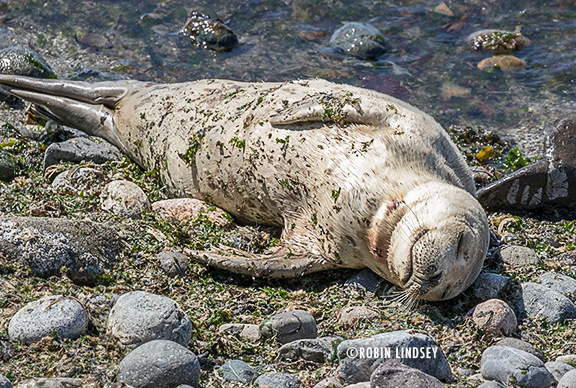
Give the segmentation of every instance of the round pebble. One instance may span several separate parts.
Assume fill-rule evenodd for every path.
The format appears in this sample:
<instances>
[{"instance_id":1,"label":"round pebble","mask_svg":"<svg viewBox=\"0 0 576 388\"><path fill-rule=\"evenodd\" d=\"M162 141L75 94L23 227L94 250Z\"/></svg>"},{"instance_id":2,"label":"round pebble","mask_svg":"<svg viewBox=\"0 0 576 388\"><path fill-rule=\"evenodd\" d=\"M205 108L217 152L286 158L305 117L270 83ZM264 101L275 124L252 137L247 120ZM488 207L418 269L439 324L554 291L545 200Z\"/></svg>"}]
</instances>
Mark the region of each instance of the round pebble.
<instances>
[{"instance_id":1,"label":"round pebble","mask_svg":"<svg viewBox=\"0 0 576 388\"><path fill-rule=\"evenodd\" d=\"M483 71L490 72L497 69L504 71L518 72L524 70L527 66L526 62L512 55L499 55L484 59L477 64L478 68Z\"/></svg>"},{"instance_id":2,"label":"round pebble","mask_svg":"<svg viewBox=\"0 0 576 388\"><path fill-rule=\"evenodd\" d=\"M118 376L118 381L123 382L135 388L170 388L182 384L186 384L197 387L200 375L200 366L196 355L186 348L172 341L164 340L153 340L140 346L127 355L121 362L119 366L120 372Z\"/></svg>"},{"instance_id":3,"label":"round pebble","mask_svg":"<svg viewBox=\"0 0 576 388\"><path fill-rule=\"evenodd\" d=\"M203 201L191 198L177 198L158 201L152 204L152 210L158 212L161 217L175 221L183 225L190 220L194 220L202 214L209 220L215 224L227 230L233 229L235 225L230 216L226 212L219 208L209 206Z\"/></svg>"},{"instance_id":4,"label":"round pebble","mask_svg":"<svg viewBox=\"0 0 576 388\"><path fill-rule=\"evenodd\" d=\"M187 274L188 266L189 262L187 257L183 254L178 252L165 251L158 254L157 257L159 261L159 266L166 275L170 277L176 277L178 276L183 277Z\"/></svg>"},{"instance_id":5,"label":"round pebble","mask_svg":"<svg viewBox=\"0 0 576 388\"><path fill-rule=\"evenodd\" d=\"M21 75L38 78L57 78L54 72L46 61L35 51L28 47L20 46L14 46L0 50L0 74L6 74Z\"/></svg>"},{"instance_id":6,"label":"round pebble","mask_svg":"<svg viewBox=\"0 0 576 388\"><path fill-rule=\"evenodd\" d=\"M19 340L27 345L39 342L42 338L52 336L54 331L62 338L77 339L86 332L88 323L88 317L84 308L78 301L72 298L59 295L52 295L30 303L16 313L10 321L8 328L8 332L11 340L15 342Z\"/></svg>"},{"instance_id":7,"label":"round pebble","mask_svg":"<svg viewBox=\"0 0 576 388\"><path fill-rule=\"evenodd\" d=\"M220 367L220 372L223 378L229 381L251 384L255 381L258 376L258 374L251 366L244 362L240 360L230 360Z\"/></svg>"},{"instance_id":8,"label":"round pebble","mask_svg":"<svg viewBox=\"0 0 576 388\"><path fill-rule=\"evenodd\" d=\"M549 387L554 380L552 375L548 371L541 360L531 354L515 348L504 346L491 346L483 352L481 360L481 372L483 377L488 380L495 380L505 382L515 379L517 385L525 387Z\"/></svg>"},{"instance_id":9,"label":"round pebble","mask_svg":"<svg viewBox=\"0 0 576 388\"><path fill-rule=\"evenodd\" d=\"M530 248L522 246L508 246L501 249L500 254L503 262L510 265L515 268L521 268L530 265L536 265L541 263L539 258L535 251Z\"/></svg>"},{"instance_id":10,"label":"round pebble","mask_svg":"<svg viewBox=\"0 0 576 388\"><path fill-rule=\"evenodd\" d=\"M166 297L141 291L133 291L121 296L111 310L108 322L108 328L111 334L120 341L121 345L132 348L153 340L170 340L186 347L191 337L192 329L191 320L175 301Z\"/></svg>"},{"instance_id":11,"label":"round pebble","mask_svg":"<svg viewBox=\"0 0 576 388\"><path fill-rule=\"evenodd\" d=\"M277 341L283 344L300 339L305 339L316 338L317 334L317 327L315 319L309 312L302 310L295 310L274 315L263 321L260 326L260 332L263 338L269 338L275 337Z\"/></svg>"},{"instance_id":12,"label":"round pebble","mask_svg":"<svg viewBox=\"0 0 576 388\"><path fill-rule=\"evenodd\" d=\"M576 299L576 279L566 275L558 273L552 272L547 272L542 275L538 278L539 283L547 287L564 295L574 302Z\"/></svg>"},{"instance_id":13,"label":"round pebble","mask_svg":"<svg viewBox=\"0 0 576 388\"><path fill-rule=\"evenodd\" d=\"M481 273L474 282L471 287L473 293L475 297L482 301L498 298L501 294L505 292L512 282L511 278L497 274L491 273Z\"/></svg>"},{"instance_id":14,"label":"round pebble","mask_svg":"<svg viewBox=\"0 0 576 388\"><path fill-rule=\"evenodd\" d=\"M256 386L263 388L300 388L300 383L299 379L295 376L289 374L277 372L269 372L261 375L255 380Z\"/></svg>"},{"instance_id":15,"label":"round pebble","mask_svg":"<svg viewBox=\"0 0 576 388\"><path fill-rule=\"evenodd\" d=\"M368 23L350 22L335 31L331 37L329 44L333 47L337 47L343 50L346 54L363 58L375 58L385 53L388 49L388 44L383 35L377 28Z\"/></svg>"},{"instance_id":16,"label":"round pebble","mask_svg":"<svg viewBox=\"0 0 576 388\"><path fill-rule=\"evenodd\" d=\"M345 328L350 328L356 325L360 322L365 322L374 320L380 318L380 313L372 308L365 306L347 306L342 308L337 312L336 317L337 322Z\"/></svg>"},{"instance_id":17,"label":"round pebble","mask_svg":"<svg viewBox=\"0 0 576 388\"><path fill-rule=\"evenodd\" d=\"M576 318L576 306L565 296L549 288L537 283L526 283L522 285L522 297L517 304L517 310L531 318L544 317L551 324L562 322L567 319L572 319Z\"/></svg>"},{"instance_id":18,"label":"round pebble","mask_svg":"<svg viewBox=\"0 0 576 388\"><path fill-rule=\"evenodd\" d=\"M150 205L147 196L139 186L132 182L120 180L109 182L106 186L105 186L101 195L103 200L102 205L102 209L114 213L118 215L135 219L141 219L143 211L149 209Z\"/></svg>"},{"instance_id":19,"label":"round pebble","mask_svg":"<svg viewBox=\"0 0 576 388\"><path fill-rule=\"evenodd\" d=\"M310 339L306 339L298 340L282 345L279 350L280 357L291 361L295 361L301 359L312 362L323 363L327 361L332 355L334 351L333 343L339 340L337 338L327 337L328 338Z\"/></svg>"},{"instance_id":20,"label":"round pebble","mask_svg":"<svg viewBox=\"0 0 576 388\"><path fill-rule=\"evenodd\" d=\"M491 299L478 305L472 310L472 319L480 328L491 334L498 335L508 335L517 330L517 320L514 312L507 303L498 299Z\"/></svg>"},{"instance_id":21,"label":"round pebble","mask_svg":"<svg viewBox=\"0 0 576 388\"><path fill-rule=\"evenodd\" d=\"M225 324L219 327L219 333L237 334L241 337L250 341L254 342L259 340L261 336L260 329L259 325L249 324L240 324L228 323L230 324Z\"/></svg>"},{"instance_id":22,"label":"round pebble","mask_svg":"<svg viewBox=\"0 0 576 388\"><path fill-rule=\"evenodd\" d=\"M444 388L445 386L438 379L423 372L417 369L409 367L397 361L388 361L380 365L371 375L370 382L372 387L385 388L396 388L400 387L421 388Z\"/></svg>"},{"instance_id":23,"label":"round pebble","mask_svg":"<svg viewBox=\"0 0 576 388\"><path fill-rule=\"evenodd\" d=\"M572 371L567 372L558 383L557 388L572 388L576 387L576 370L572 370Z\"/></svg>"}]
</instances>

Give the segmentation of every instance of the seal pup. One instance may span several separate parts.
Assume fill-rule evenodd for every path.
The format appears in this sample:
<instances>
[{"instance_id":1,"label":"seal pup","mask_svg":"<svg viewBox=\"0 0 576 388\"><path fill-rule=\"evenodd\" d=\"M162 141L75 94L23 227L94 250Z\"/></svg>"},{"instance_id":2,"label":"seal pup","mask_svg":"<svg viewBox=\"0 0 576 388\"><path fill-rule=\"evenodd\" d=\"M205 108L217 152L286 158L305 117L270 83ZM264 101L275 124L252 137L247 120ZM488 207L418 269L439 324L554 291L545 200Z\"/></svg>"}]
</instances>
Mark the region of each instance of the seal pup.
<instances>
[{"instance_id":1,"label":"seal pup","mask_svg":"<svg viewBox=\"0 0 576 388\"><path fill-rule=\"evenodd\" d=\"M432 301L455 297L475 280L482 267L489 241L489 231L486 215L474 196L474 182L465 161L442 127L429 116L402 101L377 92L318 79L280 83L246 83L222 80L205 80L175 84L159 84L130 81L90 83L1 75L0 85L9 92L39 106L43 113L61 123L103 138L118 147L141 167L158 170L171 196L205 199L229 212L241 222L283 226L282 244L262 256L236 250L230 255L216 251L187 251L193 258L204 263L255 276L291 277L332 268L369 268L402 289L398 300L409 307L421 299Z\"/></svg>"}]
</instances>

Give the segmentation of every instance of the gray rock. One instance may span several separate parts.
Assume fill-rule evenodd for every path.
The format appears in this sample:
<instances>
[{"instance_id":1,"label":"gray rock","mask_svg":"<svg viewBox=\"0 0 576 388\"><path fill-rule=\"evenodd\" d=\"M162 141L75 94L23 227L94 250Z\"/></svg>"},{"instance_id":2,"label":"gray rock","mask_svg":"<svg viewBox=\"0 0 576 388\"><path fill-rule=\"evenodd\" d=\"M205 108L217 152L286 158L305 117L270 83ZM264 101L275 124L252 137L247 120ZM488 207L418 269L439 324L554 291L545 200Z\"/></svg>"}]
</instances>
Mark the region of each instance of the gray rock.
<instances>
[{"instance_id":1,"label":"gray rock","mask_svg":"<svg viewBox=\"0 0 576 388\"><path fill-rule=\"evenodd\" d=\"M397 361L388 361L378 367L372 374L370 379L371 387L374 388L396 388L400 387L421 388L444 388L445 386L439 380L434 377L424 373L417 369L409 367Z\"/></svg>"},{"instance_id":2,"label":"gray rock","mask_svg":"<svg viewBox=\"0 0 576 388\"><path fill-rule=\"evenodd\" d=\"M475 372L475 371L470 369L464 368L459 368L458 371L458 375L463 377L467 377L472 376Z\"/></svg>"},{"instance_id":3,"label":"gray rock","mask_svg":"<svg viewBox=\"0 0 576 388\"><path fill-rule=\"evenodd\" d=\"M139 186L132 182L121 180L117 180L109 183L105 186L101 194L102 200L102 209L124 217L128 217L134 219L140 219L144 210L150 209L150 203L145 193Z\"/></svg>"},{"instance_id":4,"label":"gray rock","mask_svg":"<svg viewBox=\"0 0 576 388\"><path fill-rule=\"evenodd\" d=\"M522 246L508 246L501 249L500 255L504 263L508 264L515 268L521 268L525 266L532 265L536 265L542 263L535 251L530 248Z\"/></svg>"},{"instance_id":5,"label":"gray rock","mask_svg":"<svg viewBox=\"0 0 576 388\"><path fill-rule=\"evenodd\" d=\"M358 324L359 322L370 321L380 318L380 313L374 309L367 306L346 306L337 311L336 318L337 322L345 328L350 328Z\"/></svg>"},{"instance_id":6,"label":"gray rock","mask_svg":"<svg viewBox=\"0 0 576 388\"><path fill-rule=\"evenodd\" d=\"M512 279L506 276L492 273L481 273L474 282L471 287L474 296L482 301L498 298L501 296L512 283Z\"/></svg>"},{"instance_id":7,"label":"gray rock","mask_svg":"<svg viewBox=\"0 0 576 388\"><path fill-rule=\"evenodd\" d=\"M565 355L557 357L555 361L570 364L574 366L576 366L576 354L569 354Z\"/></svg>"},{"instance_id":8,"label":"gray rock","mask_svg":"<svg viewBox=\"0 0 576 388\"><path fill-rule=\"evenodd\" d=\"M512 381L516 381L515 384L522 387L531 387L538 388L549 387L555 379L548 371L541 360L531 354L515 348L504 346L491 346L484 351L481 360L481 372L483 377L488 380L495 380L506 383Z\"/></svg>"},{"instance_id":9,"label":"gray rock","mask_svg":"<svg viewBox=\"0 0 576 388\"><path fill-rule=\"evenodd\" d=\"M70 297L65 297L61 295L54 295L39 299L26 305L15 314L10 321L8 331L11 340L15 342L19 340L26 344L33 344L45 337L52 336L54 331L62 338L77 339L85 333L88 323L88 317L84 308L79 302Z\"/></svg>"},{"instance_id":10,"label":"gray rock","mask_svg":"<svg viewBox=\"0 0 576 388\"><path fill-rule=\"evenodd\" d=\"M350 22L339 28L332 35L329 44L333 47L337 47L343 50L346 54L363 58L372 58L377 57L385 53L388 49L388 44L381 31L370 24L357 22Z\"/></svg>"},{"instance_id":11,"label":"gray rock","mask_svg":"<svg viewBox=\"0 0 576 388\"><path fill-rule=\"evenodd\" d=\"M196 355L186 348L172 341L164 340L153 340L140 346L127 355L121 362L119 366L120 372L118 376L118 381L123 382L137 388L170 388L183 384L190 385L194 387L198 386L200 375L200 366Z\"/></svg>"},{"instance_id":12,"label":"gray rock","mask_svg":"<svg viewBox=\"0 0 576 388\"><path fill-rule=\"evenodd\" d=\"M317 383L313 388L341 388L345 387L340 383L340 381L334 378L330 377L331 378L326 378ZM351 386L346 386L349 387Z\"/></svg>"},{"instance_id":13,"label":"gray rock","mask_svg":"<svg viewBox=\"0 0 576 388\"><path fill-rule=\"evenodd\" d=\"M333 337L325 337L327 338L311 339L306 339L298 340L282 345L279 350L279 356L291 361L295 361L300 359L320 363L324 363L332 357L335 349L334 344L340 341L340 339Z\"/></svg>"},{"instance_id":14,"label":"gray rock","mask_svg":"<svg viewBox=\"0 0 576 388\"><path fill-rule=\"evenodd\" d=\"M391 359L395 359L410 367L416 368L425 373L447 382L453 380L451 369L442 351L431 337L415 330L404 330L379 334L368 338L342 341L337 349L337 354L340 361L340 369L344 380L348 383L355 383L369 380L372 373L383 363ZM408 349L412 352L416 348L418 357L412 357L407 354ZM381 349L389 352L382 355L374 353L375 349Z\"/></svg>"},{"instance_id":15,"label":"gray rock","mask_svg":"<svg viewBox=\"0 0 576 388\"><path fill-rule=\"evenodd\" d=\"M118 339L121 345L133 348L153 340L168 340L173 341L183 346L187 346L190 340L192 331L192 324L190 319L177 303L170 298L141 291L134 291L125 294L120 297L112 309L108 321L108 329L113 337Z\"/></svg>"},{"instance_id":16,"label":"gray rock","mask_svg":"<svg viewBox=\"0 0 576 388\"><path fill-rule=\"evenodd\" d=\"M225 324L219 327L219 333L236 334L243 338L254 342L259 340L261 335L260 334L260 329L259 325L249 324L240 324L228 323L230 324Z\"/></svg>"},{"instance_id":17,"label":"gray rock","mask_svg":"<svg viewBox=\"0 0 576 388\"><path fill-rule=\"evenodd\" d=\"M188 266L189 262L187 256L181 253L177 252L167 251L163 251L157 255L159 262L159 266L166 275L170 277L183 277L187 274Z\"/></svg>"},{"instance_id":18,"label":"gray rock","mask_svg":"<svg viewBox=\"0 0 576 388\"><path fill-rule=\"evenodd\" d=\"M576 370L573 370L566 373L559 382L557 386L557 388L572 388L576 387Z\"/></svg>"},{"instance_id":19,"label":"gray rock","mask_svg":"<svg viewBox=\"0 0 576 388\"><path fill-rule=\"evenodd\" d=\"M255 382L257 386L264 388L300 388L300 383L299 379L295 376L289 374L277 372L269 372L261 375L257 378Z\"/></svg>"},{"instance_id":20,"label":"gray rock","mask_svg":"<svg viewBox=\"0 0 576 388\"><path fill-rule=\"evenodd\" d=\"M516 302L517 315L521 317L527 316L533 318L541 316L545 318L551 325L569 319L576 318L576 306L567 297L540 284L534 283L524 283L522 286L522 297Z\"/></svg>"},{"instance_id":21,"label":"gray rock","mask_svg":"<svg viewBox=\"0 0 576 388\"><path fill-rule=\"evenodd\" d=\"M64 267L68 270L68 275L76 284L85 285L95 285L101 276L111 269L115 263L119 260L122 247L119 236L113 228L93 222L56 218L34 217L0 217L0 254L15 261L19 260L32 271L34 275L45 278L60 274Z\"/></svg>"},{"instance_id":22,"label":"gray rock","mask_svg":"<svg viewBox=\"0 0 576 388\"><path fill-rule=\"evenodd\" d=\"M550 372L556 381L560 381L563 376L570 371L575 370L576 368L573 367L565 363L561 362L553 361L552 361L545 363L545 365L546 369Z\"/></svg>"},{"instance_id":23,"label":"gray rock","mask_svg":"<svg viewBox=\"0 0 576 388\"><path fill-rule=\"evenodd\" d=\"M44 160L44 169L50 166L63 162L79 163L83 161L87 162L91 161L97 164L102 164L111 161L119 161L123 159L122 153L114 146L106 142L96 143L85 137L78 137L62 142L51 144L46 150Z\"/></svg>"},{"instance_id":24,"label":"gray rock","mask_svg":"<svg viewBox=\"0 0 576 388\"><path fill-rule=\"evenodd\" d=\"M55 74L47 62L35 51L28 47L22 46L13 46L0 50L0 74L22 75L37 78L56 78Z\"/></svg>"},{"instance_id":25,"label":"gray rock","mask_svg":"<svg viewBox=\"0 0 576 388\"><path fill-rule=\"evenodd\" d=\"M51 186L55 188L65 188L75 192L84 190L96 180L102 179L103 175L101 171L97 169L88 167L82 167L80 168L64 171L56 176Z\"/></svg>"},{"instance_id":26,"label":"gray rock","mask_svg":"<svg viewBox=\"0 0 576 388\"><path fill-rule=\"evenodd\" d=\"M508 335L517 330L517 320L513 310L504 301L497 299L491 299L475 306L469 314L472 315L472 319L480 328L488 333L498 335Z\"/></svg>"},{"instance_id":27,"label":"gray rock","mask_svg":"<svg viewBox=\"0 0 576 388\"><path fill-rule=\"evenodd\" d=\"M316 338L317 334L317 326L314 317L306 311L302 310L295 310L274 315L264 320L260 326L260 332L263 338L269 338L275 337L277 341L283 344L300 339L307 339Z\"/></svg>"},{"instance_id":28,"label":"gray rock","mask_svg":"<svg viewBox=\"0 0 576 388\"><path fill-rule=\"evenodd\" d=\"M487 381L476 387L479 388L507 388L507 385L505 385L497 381Z\"/></svg>"},{"instance_id":29,"label":"gray rock","mask_svg":"<svg viewBox=\"0 0 576 388\"><path fill-rule=\"evenodd\" d=\"M542 275L538 278L539 283L545 286L566 296L572 301L576 301L576 279L559 273L551 272L547 272Z\"/></svg>"},{"instance_id":30,"label":"gray rock","mask_svg":"<svg viewBox=\"0 0 576 388\"><path fill-rule=\"evenodd\" d=\"M515 338L511 337L507 337L497 342L496 345L501 346L506 346L516 348L531 354L535 356L544 362L545 359L543 353L539 351L531 344L522 340Z\"/></svg>"},{"instance_id":31,"label":"gray rock","mask_svg":"<svg viewBox=\"0 0 576 388\"><path fill-rule=\"evenodd\" d=\"M251 367L246 363L242 361L238 360L230 360L223 365L220 369L220 373L222 374L223 378L229 381L251 384L257 379L258 373Z\"/></svg>"},{"instance_id":32,"label":"gray rock","mask_svg":"<svg viewBox=\"0 0 576 388\"><path fill-rule=\"evenodd\" d=\"M16 167L13 160L11 154L0 148L0 181L9 182L15 178L16 174Z\"/></svg>"},{"instance_id":33,"label":"gray rock","mask_svg":"<svg viewBox=\"0 0 576 388\"><path fill-rule=\"evenodd\" d=\"M10 380L4 376L0 374L0 388L13 388L12 384Z\"/></svg>"},{"instance_id":34,"label":"gray rock","mask_svg":"<svg viewBox=\"0 0 576 388\"><path fill-rule=\"evenodd\" d=\"M381 277L369 269L364 269L349 279L344 283L344 286L353 288L357 290L374 294L378 291L383 280Z\"/></svg>"}]
</instances>

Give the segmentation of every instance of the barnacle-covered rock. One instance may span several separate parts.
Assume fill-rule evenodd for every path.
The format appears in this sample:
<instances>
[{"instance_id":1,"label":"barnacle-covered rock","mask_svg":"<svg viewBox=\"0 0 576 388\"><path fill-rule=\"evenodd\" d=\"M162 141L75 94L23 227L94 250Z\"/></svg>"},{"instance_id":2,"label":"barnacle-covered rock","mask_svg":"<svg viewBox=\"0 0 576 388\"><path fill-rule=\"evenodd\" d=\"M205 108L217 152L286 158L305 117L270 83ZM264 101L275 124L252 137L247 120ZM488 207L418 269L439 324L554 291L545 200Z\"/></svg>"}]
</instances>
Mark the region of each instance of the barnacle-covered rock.
<instances>
[{"instance_id":1,"label":"barnacle-covered rock","mask_svg":"<svg viewBox=\"0 0 576 388\"><path fill-rule=\"evenodd\" d=\"M210 16L195 12L193 11L185 26L179 33L190 38L192 44L205 49L216 51L228 51L234 48L238 43L238 39L234 32L219 19L212 19Z\"/></svg>"},{"instance_id":2,"label":"barnacle-covered rock","mask_svg":"<svg viewBox=\"0 0 576 388\"><path fill-rule=\"evenodd\" d=\"M511 53L515 51L520 50L530 45L530 40L524 36L518 31L513 32L502 30L487 29L483 30L477 31L469 35L466 39L467 44L474 50L487 50L497 54Z\"/></svg>"}]
</instances>

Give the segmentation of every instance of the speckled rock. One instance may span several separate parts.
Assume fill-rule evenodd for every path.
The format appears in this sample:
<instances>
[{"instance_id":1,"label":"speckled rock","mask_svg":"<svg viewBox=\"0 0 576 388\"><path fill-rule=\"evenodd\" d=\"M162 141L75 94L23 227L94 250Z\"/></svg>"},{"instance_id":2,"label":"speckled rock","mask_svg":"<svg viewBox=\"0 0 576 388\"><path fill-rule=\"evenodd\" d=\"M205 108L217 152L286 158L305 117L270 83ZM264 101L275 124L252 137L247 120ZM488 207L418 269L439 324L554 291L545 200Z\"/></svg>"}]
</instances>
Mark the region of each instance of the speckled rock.
<instances>
[{"instance_id":1,"label":"speckled rock","mask_svg":"<svg viewBox=\"0 0 576 388\"><path fill-rule=\"evenodd\" d=\"M0 181L11 182L15 178L16 174L16 168L11 154L7 152L0 148Z\"/></svg>"},{"instance_id":2,"label":"speckled rock","mask_svg":"<svg viewBox=\"0 0 576 388\"><path fill-rule=\"evenodd\" d=\"M555 379L548 371L541 360L531 354L515 348L504 346L491 346L483 352L481 360L481 372L483 377L488 380L495 380L506 383L514 379L519 387L545 388L550 386Z\"/></svg>"},{"instance_id":3,"label":"speckled rock","mask_svg":"<svg viewBox=\"0 0 576 388\"><path fill-rule=\"evenodd\" d=\"M101 171L94 168L86 167L82 167L64 171L57 175L52 182L51 186L55 188L65 188L75 192L78 191L84 190L96 181L103 178L103 175Z\"/></svg>"},{"instance_id":4,"label":"speckled rock","mask_svg":"<svg viewBox=\"0 0 576 388\"><path fill-rule=\"evenodd\" d=\"M157 258L159 262L159 267L167 276L172 277L183 277L187 274L189 261L187 256L179 252L165 251L158 253Z\"/></svg>"},{"instance_id":5,"label":"speckled rock","mask_svg":"<svg viewBox=\"0 0 576 388\"><path fill-rule=\"evenodd\" d=\"M515 268L521 268L525 266L532 265L536 265L541 263L541 261L536 253L530 248L522 246L508 246L501 249L500 254L503 262L510 265Z\"/></svg>"},{"instance_id":6,"label":"speckled rock","mask_svg":"<svg viewBox=\"0 0 576 388\"><path fill-rule=\"evenodd\" d=\"M300 383L299 379L295 376L289 374L277 372L269 372L261 375L256 379L256 386L263 388L300 388Z\"/></svg>"},{"instance_id":7,"label":"speckled rock","mask_svg":"<svg viewBox=\"0 0 576 388\"><path fill-rule=\"evenodd\" d=\"M141 291L134 291L122 295L111 310L108 322L108 329L112 336L117 338L122 346L134 348L152 340L169 340L186 347L190 340L192 331L192 324L190 319L177 303L170 298Z\"/></svg>"},{"instance_id":8,"label":"speckled rock","mask_svg":"<svg viewBox=\"0 0 576 388\"><path fill-rule=\"evenodd\" d=\"M342 376L347 383L354 383L368 381L372 373L381 364L392 359L397 359L405 365L412 367L446 382L451 381L453 377L450 367L442 351L431 337L416 330L402 330L374 335L374 336L362 339L347 340L340 343L337 349L337 354L340 361L340 369ZM422 349L424 353L418 353L418 357L409 357L404 351L415 348ZM374 349L389 349L390 354L378 355L373 353Z\"/></svg>"},{"instance_id":9,"label":"speckled rock","mask_svg":"<svg viewBox=\"0 0 576 388\"><path fill-rule=\"evenodd\" d=\"M397 361L388 361L378 367L371 375L370 382L372 388L396 388L400 387L421 388L443 388L446 386L434 377L424 373L417 369L409 367Z\"/></svg>"},{"instance_id":10,"label":"speckled rock","mask_svg":"<svg viewBox=\"0 0 576 388\"><path fill-rule=\"evenodd\" d=\"M364 269L346 281L344 284L345 287L350 287L362 292L366 292L374 294L377 293L383 280L381 277L369 269Z\"/></svg>"},{"instance_id":11,"label":"speckled rock","mask_svg":"<svg viewBox=\"0 0 576 388\"><path fill-rule=\"evenodd\" d=\"M54 331L62 338L77 339L86 332L88 323L88 316L83 306L76 300L70 297L65 297L61 295L54 295L39 299L26 305L15 314L10 321L8 328L8 332L11 340L15 342L19 340L26 344L32 344L41 340L42 338L52 336Z\"/></svg>"},{"instance_id":12,"label":"speckled rock","mask_svg":"<svg viewBox=\"0 0 576 388\"><path fill-rule=\"evenodd\" d=\"M503 294L512 283L512 279L506 276L492 273L481 273L472 285L471 289L475 297L482 301L498 298Z\"/></svg>"},{"instance_id":13,"label":"speckled rock","mask_svg":"<svg viewBox=\"0 0 576 388\"><path fill-rule=\"evenodd\" d=\"M113 267L119 259L122 247L119 236L113 228L93 222L57 218L35 217L0 217L0 253L8 257L17 258L37 276L45 278L60 274L65 267L68 271L68 275L76 284L87 285L95 285L99 277ZM90 235L90 239L85 238Z\"/></svg>"},{"instance_id":14,"label":"speckled rock","mask_svg":"<svg viewBox=\"0 0 576 388\"><path fill-rule=\"evenodd\" d=\"M97 143L85 137L77 137L63 142L53 143L46 149L44 160L44 169L52 165L58 164L60 162L66 162L79 163L83 161L88 162L93 162L97 164L102 164L111 161L118 161L123 159L122 153L114 146L106 142Z\"/></svg>"},{"instance_id":15,"label":"speckled rock","mask_svg":"<svg viewBox=\"0 0 576 388\"><path fill-rule=\"evenodd\" d=\"M142 212L150 208L150 204L146 195L140 187L134 183L129 181L117 180L109 183L105 186L101 194L102 200L102 209L114 213L118 215L135 219L140 219L142 216Z\"/></svg>"},{"instance_id":16,"label":"speckled rock","mask_svg":"<svg viewBox=\"0 0 576 388\"><path fill-rule=\"evenodd\" d=\"M316 338L317 334L317 327L315 319L309 312L302 310L295 310L274 315L264 320L260 326L260 332L262 337L267 338L275 337L277 341L283 344L300 339L307 339Z\"/></svg>"},{"instance_id":17,"label":"speckled rock","mask_svg":"<svg viewBox=\"0 0 576 388\"><path fill-rule=\"evenodd\" d=\"M170 388L182 384L186 384L197 388L200 375L200 366L196 355L186 348L172 341L164 340L153 340L140 346L127 355L121 362L119 366L120 372L118 376L118 381L126 383L135 388Z\"/></svg>"},{"instance_id":18,"label":"speckled rock","mask_svg":"<svg viewBox=\"0 0 576 388\"><path fill-rule=\"evenodd\" d=\"M341 325L345 328L350 328L356 325L360 322L364 322L374 320L380 318L380 313L377 311L367 306L346 306L337 311L336 318L337 323Z\"/></svg>"},{"instance_id":19,"label":"speckled rock","mask_svg":"<svg viewBox=\"0 0 576 388\"><path fill-rule=\"evenodd\" d=\"M207 205L204 201L191 198L178 198L158 201L152 204L152 210L157 211L160 216L177 222L181 224L184 224L191 220L195 220L199 215L204 214L206 218L217 225L222 227L227 230L233 229L235 225L230 216L226 212L219 208Z\"/></svg>"},{"instance_id":20,"label":"speckled rock","mask_svg":"<svg viewBox=\"0 0 576 388\"><path fill-rule=\"evenodd\" d=\"M546 369L550 372L556 381L560 381L563 376L567 373L573 370L576 370L576 368L573 367L565 363L561 362L553 361L552 361L545 363L545 365Z\"/></svg>"},{"instance_id":21,"label":"speckled rock","mask_svg":"<svg viewBox=\"0 0 576 388\"><path fill-rule=\"evenodd\" d=\"M572 388L576 387L576 370L573 370L566 373L559 382L556 388Z\"/></svg>"},{"instance_id":22,"label":"speckled rock","mask_svg":"<svg viewBox=\"0 0 576 388\"><path fill-rule=\"evenodd\" d=\"M339 28L332 35L329 44L333 47L337 47L343 50L345 54L363 58L375 58L385 53L388 49L388 44L381 31L370 24L357 22L350 22Z\"/></svg>"},{"instance_id":23,"label":"speckled rock","mask_svg":"<svg viewBox=\"0 0 576 388\"><path fill-rule=\"evenodd\" d=\"M18 384L16 388L88 388L88 385L83 384L82 380L70 378L31 378L33 379L28 379Z\"/></svg>"},{"instance_id":24,"label":"speckled rock","mask_svg":"<svg viewBox=\"0 0 576 388\"><path fill-rule=\"evenodd\" d=\"M552 272L547 272L542 275L538 278L539 283L547 287L564 295L574 302L576 299L576 279L566 275L558 273Z\"/></svg>"},{"instance_id":25,"label":"speckled rock","mask_svg":"<svg viewBox=\"0 0 576 388\"><path fill-rule=\"evenodd\" d=\"M219 371L223 378L229 381L245 383L246 384L251 384L258 378L258 374L251 366L244 362L240 360L231 360L222 365Z\"/></svg>"},{"instance_id":26,"label":"speckled rock","mask_svg":"<svg viewBox=\"0 0 576 388\"><path fill-rule=\"evenodd\" d=\"M324 337L326 338L310 339L303 339L290 342L281 346L279 352L280 357L291 361L295 361L300 359L320 363L324 363L333 356L335 348L334 344L342 340L335 337Z\"/></svg>"},{"instance_id":27,"label":"speckled rock","mask_svg":"<svg viewBox=\"0 0 576 388\"><path fill-rule=\"evenodd\" d=\"M541 316L545 318L551 325L569 319L576 318L576 306L567 297L540 284L534 283L524 283L522 286L522 298L515 304L517 312L521 316L527 316L533 318Z\"/></svg>"},{"instance_id":28,"label":"speckled rock","mask_svg":"<svg viewBox=\"0 0 576 388\"><path fill-rule=\"evenodd\" d=\"M536 349L533 345L525 341L515 338L511 337L507 337L497 342L495 345L502 346L506 346L516 348L531 354L535 356L539 359L544 362L545 361L544 354Z\"/></svg>"},{"instance_id":29,"label":"speckled rock","mask_svg":"<svg viewBox=\"0 0 576 388\"><path fill-rule=\"evenodd\" d=\"M55 74L48 63L35 51L28 47L20 46L14 46L0 50L0 74L22 75L37 78L56 78Z\"/></svg>"},{"instance_id":30,"label":"speckled rock","mask_svg":"<svg viewBox=\"0 0 576 388\"><path fill-rule=\"evenodd\" d=\"M472 319L480 328L488 333L496 335L509 335L517 329L517 320L514 312L506 302L498 299L491 299L481 303L473 308L469 315L472 315Z\"/></svg>"},{"instance_id":31,"label":"speckled rock","mask_svg":"<svg viewBox=\"0 0 576 388\"><path fill-rule=\"evenodd\" d=\"M257 341L261 338L260 330L260 326L252 324L242 324L228 323L230 324L225 324L219 327L219 333L236 334L245 339L252 341Z\"/></svg>"},{"instance_id":32,"label":"speckled rock","mask_svg":"<svg viewBox=\"0 0 576 388\"><path fill-rule=\"evenodd\" d=\"M519 32L514 32L502 30L486 29L471 33L466 39L467 44L474 50L487 50L497 54L510 53L524 48L530 45L531 41Z\"/></svg>"},{"instance_id":33,"label":"speckled rock","mask_svg":"<svg viewBox=\"0 0 576 388\"><path fill-rule=\"evenodd\" d=\"M341 388L345 387L340 383L340 381L334 378L330 377L331 378L326 378L317 383L313 388ZM349 387L351 386L346 386Z\"/></svg>"},{"instance_id":34,"label":"speckled rock","mask_svg":"<svg viewBox=\"0 0 576 388\"><path fill-rule=\"evenodd\" d=\"M4 376L0 374L0 388L13 388L13 386L10 380Z\"/></svg>"}]
</instances>

